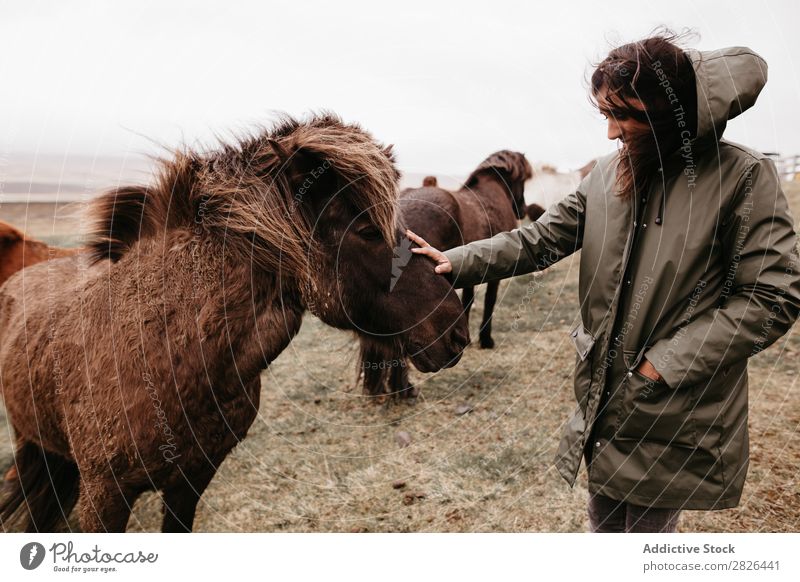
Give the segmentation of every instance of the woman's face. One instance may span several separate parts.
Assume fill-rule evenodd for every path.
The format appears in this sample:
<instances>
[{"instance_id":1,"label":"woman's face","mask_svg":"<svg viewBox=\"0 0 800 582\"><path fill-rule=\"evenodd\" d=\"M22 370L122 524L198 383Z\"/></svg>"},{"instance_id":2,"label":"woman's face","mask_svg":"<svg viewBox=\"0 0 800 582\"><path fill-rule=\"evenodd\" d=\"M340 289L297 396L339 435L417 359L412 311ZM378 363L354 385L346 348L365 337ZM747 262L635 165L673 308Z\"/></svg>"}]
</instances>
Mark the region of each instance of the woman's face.
<instances>
[{"instance_id":1,"label":"woman's face","mask_svg":"<svg viewBox=\"0 0 800 582\"><path fill-rule=\"evenodd\" d=\"M605 106L609 103L606 99L607 93L607 87L601 87L596 96L600 111L608 121L607 135L608 139L613 140L619 139L624 143L626 139L632 136L641 135L649 131L649 125L646 123L628 116L618 111L612 112L610 108ZM632 106L638 110L644 112L645 110L644 104L638 99L631 98L626 101Z\"/></svg>"}]
</instances>

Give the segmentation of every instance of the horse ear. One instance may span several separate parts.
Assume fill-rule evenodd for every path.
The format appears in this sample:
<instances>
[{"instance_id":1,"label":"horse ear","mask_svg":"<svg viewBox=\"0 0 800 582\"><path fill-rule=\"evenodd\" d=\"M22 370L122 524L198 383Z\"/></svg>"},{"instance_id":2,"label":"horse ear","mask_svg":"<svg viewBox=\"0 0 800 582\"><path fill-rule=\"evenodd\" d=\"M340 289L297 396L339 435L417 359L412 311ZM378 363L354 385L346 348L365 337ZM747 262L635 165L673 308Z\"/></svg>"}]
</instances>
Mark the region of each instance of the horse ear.
<instances>
[{"instance_id":1,"label":"horse ear","mask_svg":"<svg viewBox=\"0 0 800 582\"><path fill-rule=\"evenodd\" d=\"M383 152L390 160L394 161L394 151L393 153L394 144L390 144L383 148Z\"/></svg>"},{"instance_id":2,"label":"horse ear","mask_svg":"<svg viewBox=\"0 0 800 582\"><path fill-rule=\"evenodd\" d=\"M505 159L502 168L507 171L511 180L524 182L531 178L533 173L532 168L530 164L523 154L519 153L519 154L511 156Z\"/></svg>"},{"instance_id":3,"label":"horse ear","mask_svg":"<svg viewBox=\"0 0 800 582\"><path fill-rule=\"evenodd\" d=\"M290 156L289 152L277 141L275 139L269 138L267 142L274 152L283 163L285 163L289 160Z\"/></svg>"}]
</instances>

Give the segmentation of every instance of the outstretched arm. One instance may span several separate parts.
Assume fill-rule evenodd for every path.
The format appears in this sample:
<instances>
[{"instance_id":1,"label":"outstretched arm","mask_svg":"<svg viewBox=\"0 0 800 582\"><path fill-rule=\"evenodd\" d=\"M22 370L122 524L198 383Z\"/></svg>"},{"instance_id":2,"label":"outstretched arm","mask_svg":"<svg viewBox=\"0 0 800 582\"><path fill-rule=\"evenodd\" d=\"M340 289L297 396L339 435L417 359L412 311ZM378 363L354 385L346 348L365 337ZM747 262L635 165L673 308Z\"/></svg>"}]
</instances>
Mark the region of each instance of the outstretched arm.
<instances>
[{"instance_id":1,"label":"outstretched arm","mask_svg":"<svg viewBox=\"0 0 800 582\"><path fill-rule=\"evenodd\" d=\"M477 241L442 252L429 246L411 250L431 257L437 264L436 273L448 273L456 288L471 286L489 281L528 273L544 269L581 248L585 221L585 196L579 189L551 207L538 221L507 232L500 233L490 238ZM411 237L419 244L426 243L422 239Z\"/></svg>"}]
</instances>

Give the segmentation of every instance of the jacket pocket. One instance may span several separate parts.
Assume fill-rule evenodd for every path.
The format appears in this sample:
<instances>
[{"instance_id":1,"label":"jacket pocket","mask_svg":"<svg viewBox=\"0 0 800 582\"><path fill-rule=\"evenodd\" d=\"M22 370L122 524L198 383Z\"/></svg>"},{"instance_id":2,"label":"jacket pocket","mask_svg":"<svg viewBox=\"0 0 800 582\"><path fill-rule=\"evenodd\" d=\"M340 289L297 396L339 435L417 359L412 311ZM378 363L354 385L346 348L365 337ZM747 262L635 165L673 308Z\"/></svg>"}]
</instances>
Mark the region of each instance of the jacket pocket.
<instances>
[{"instance_id":1,"label":"jacket pocket","mask_svg":"<svg viewBox=\"0 0 800 582\"><path fill-rule=\"evenodd\" d=\"M592 355L595 339L593 335L579 322L577 326L570 330L570 338L576 350L576 363L574 383L574 390L576 398L583 412L585 412L592 379Z\"/></svg>"},{"instance_id":2,"label":"jacket pocket","mask_svg":"<svg viewBox=\"0 0 800 582\"><path fill-rule=\"evenodd\" d=\"M664 381L654 381L634 369L628 372L624 382L624 387L618 424L617 437L693 447L698 445L694 416L695 401L693 388L672 389Z\"/></svg>"},{"instance_id":3,"label":"jacket pocket","mask_svg":"<svg viewBox=\"0 0 800 582\"><path fill-rule=\"evenodd\" d=\"M570 336L581 361L586 360L594 345L595 339L589 331L585 329L582 323L580 323L570 331Z\"/></svg>"}]
</instances>

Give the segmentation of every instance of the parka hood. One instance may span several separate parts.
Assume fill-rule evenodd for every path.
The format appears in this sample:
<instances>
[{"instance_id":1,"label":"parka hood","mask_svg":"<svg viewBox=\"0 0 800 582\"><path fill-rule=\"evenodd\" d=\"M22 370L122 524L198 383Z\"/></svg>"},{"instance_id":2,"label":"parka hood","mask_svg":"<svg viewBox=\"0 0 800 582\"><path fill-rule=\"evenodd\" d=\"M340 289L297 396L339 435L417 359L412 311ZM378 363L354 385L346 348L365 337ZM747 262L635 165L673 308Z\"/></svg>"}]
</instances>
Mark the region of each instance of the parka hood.
<instances>
[{"instance_id":1,"label":"parka hood","mask_svg":"<svg viewBox=\"0 0 800 582\"><path fill-rule=\"evenodd\" d=\"M720 140L728 121L753 106L757 98L767 81L767 62L748 47L730 47L711 51L685 50L694 67L697 86L697 125L696 140L716 142Z\"/></svg>"},{"instance_id":2,"label":"parka hood","mask_svg":"<svg viewBox=\"0 0 800 582\"><path fill-rule=\"evenodd\" d=\"M687 176L692 175L692 150L700 151L714 146L721 140L728 121L754 105L767 80L767 62L748 47L730 47L711 51L684 50L691 60L694 69L697 89L697 130L689 146L685 143L665 161L665 165L674 168L681 168ZM658 192L660 210L654 224L661 226L664 222L667 191L661 188Z\"/></svg>"}]
</instances>

